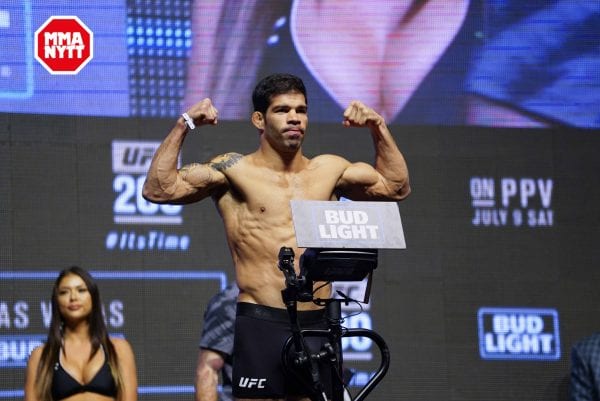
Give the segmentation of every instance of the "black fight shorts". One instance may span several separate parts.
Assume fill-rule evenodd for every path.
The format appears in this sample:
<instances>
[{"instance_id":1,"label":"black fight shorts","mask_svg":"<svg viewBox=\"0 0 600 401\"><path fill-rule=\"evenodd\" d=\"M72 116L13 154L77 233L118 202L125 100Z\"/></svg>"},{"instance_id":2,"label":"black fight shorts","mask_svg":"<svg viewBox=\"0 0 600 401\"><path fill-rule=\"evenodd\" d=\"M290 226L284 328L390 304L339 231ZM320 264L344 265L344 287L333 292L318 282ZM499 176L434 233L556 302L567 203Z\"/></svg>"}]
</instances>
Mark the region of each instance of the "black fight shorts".
<instances>
[{"instance_id":1,"label":"black fight shorts","mask_svg":"<svg viewBox=\"0 0 600 401\"><path fill-rule=\"evenodd\" d=\"M235 330L233 360L233 396L239 398L284 398L291 395L302 396L307 396L311 395L311 389L306 387L306 383L311 383L309 372L302 373L303 380L290 372L286 372L282 363L282 351L286 341L291 335L290 322L287 310L248 303L238 303ZM301 329L319 329L326 328L324 309L314 311L298 311L298 321ZM331 366L327 364L320 364L319 372L320 380L329 399L331 395ZM305 337L305 342L311 353L320 352L323 344L328 340L324 337L312 337ZM295 350L292 344L291 351Z\"/></svg>"}]
</instances>

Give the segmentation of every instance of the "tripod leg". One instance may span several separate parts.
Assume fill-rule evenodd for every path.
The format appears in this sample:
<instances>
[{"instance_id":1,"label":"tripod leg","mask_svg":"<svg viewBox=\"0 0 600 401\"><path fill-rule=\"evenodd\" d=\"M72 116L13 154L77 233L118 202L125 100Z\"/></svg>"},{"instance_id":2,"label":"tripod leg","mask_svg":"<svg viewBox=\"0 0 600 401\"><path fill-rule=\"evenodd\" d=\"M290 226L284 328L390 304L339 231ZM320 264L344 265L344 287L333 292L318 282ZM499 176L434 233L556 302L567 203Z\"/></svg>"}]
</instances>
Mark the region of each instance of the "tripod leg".
<instances>
[{"instance_id":1,"label":"tripod leg","mask_svg":"<svg viewBox=\"0 0 600 401\"><path fill-rule=\"evenodd\" d=\"M332 401L344 401L344 394L345 392L343 380L343 371L342 336L342 328L341 324L342 320L341 307L341 302L338 300L332 300L326 305L327 320L328 328L331 334L332 345L331 343L333 357L331 370L332 390Z\"/></svg>"}]
</instances>

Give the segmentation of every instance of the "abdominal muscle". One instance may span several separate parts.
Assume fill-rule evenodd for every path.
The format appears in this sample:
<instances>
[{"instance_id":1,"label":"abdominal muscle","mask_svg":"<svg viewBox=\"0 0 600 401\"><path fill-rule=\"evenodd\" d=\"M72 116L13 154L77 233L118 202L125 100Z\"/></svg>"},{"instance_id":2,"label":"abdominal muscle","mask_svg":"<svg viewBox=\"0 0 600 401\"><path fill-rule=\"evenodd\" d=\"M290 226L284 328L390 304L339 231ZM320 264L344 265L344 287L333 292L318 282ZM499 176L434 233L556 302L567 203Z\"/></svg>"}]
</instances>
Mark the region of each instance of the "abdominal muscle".
<instances>
[{"instance_id":1,"label":"abdominal muscle","mask_svg":"<svg viewBox=\"0 0 600 401\"><path fill-rule=\"evenodd\" d=\"M239 301L253 303L285 309L281 293L285 286L285 276L278 266L278 257L281 247L293 248L295 256L294 265L296 273L299 274L299 261L304 249L297 246L290 204L290 200L315 200L328 201L335 200L333 193L337 182L348 162L338 157L322 155L306 162L305 168L297 172L275 171L262 166L258 167L251 157L245 158L236 166L227 172L229 190L215 202L223 219L228 242L235 268L237 283L240 289ZM329 298L330 286L320 287L322 283L315 283L313 288L320 288L318 292L314 294L314 298ZM297 310L309 310L322 308L311 302L298 302Z\"/></svg>"},{"instance_id":2,"label":"abdominal muscle","mask_svg":"<svg viewBox=\"0 0 600 401\"><path fill-rule=\"evenodd\" d=\"M283 202L270 202L265 205L259 205L255 211L250 203L239 204L225 209L221 207L221 211L225 224L228 241L234 263L237 283L240 290L239 301L252 303L279 308L285 308L282 298L281 292L285 287L285 276L278 266L278 257L281 247L289 247L293 249L295 254L294 265L296 274L299 274L299 260L305 248L298 248L293 227L291 213L289 209L289 201ZM311 302L298 302L297 310L310 310L322 308ZM329 298L330 286L325 286L315 294L315 298ZM315 283L314 288L318 288L321 283Z\"/></svg>"}]
</instances>

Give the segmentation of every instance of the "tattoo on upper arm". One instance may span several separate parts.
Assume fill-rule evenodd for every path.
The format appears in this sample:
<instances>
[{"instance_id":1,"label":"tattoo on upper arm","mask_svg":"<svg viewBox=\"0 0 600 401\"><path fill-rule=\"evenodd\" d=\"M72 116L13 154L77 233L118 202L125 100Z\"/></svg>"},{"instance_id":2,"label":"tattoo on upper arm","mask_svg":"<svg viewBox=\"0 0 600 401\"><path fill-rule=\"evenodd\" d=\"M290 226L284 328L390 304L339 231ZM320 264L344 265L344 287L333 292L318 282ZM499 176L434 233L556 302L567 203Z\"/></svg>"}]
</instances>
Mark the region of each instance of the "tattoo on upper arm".
<instances>
[{"instance_id":1,"label":"tattoo on upper arm","mask_svg":"<svg viewBox=\"0 0 600 401\"><path fill-rule=\"evenodd\" d=\"M218 171L222 172L236 164L244 156L238 153L228 153L218 157L218 160L210 162L209 166Z\"/></svg>"},{"instance_id":2,"label":"tattoo on upper arm","mask_svg":"<svg viewBox=\"0 0 600 401\"><path fill-rule=\"evenodd\" d=\"M184 179L186 179L188 175L191 171L192 169L201 165L200 163L190 163L180 168L179 172Z\"/></svg>"},{"instance_id":3,"label":"tattoo on upper arm","mask_svg":"<svg viewBox=\"0 0 600 401\"><path fill-rule=\"evenodd\" d=\"M200 163L192 163L182 167L179 171L181 178L185 181L190 183L194 185L203 185L212 182L212 174L211 169ZM202 170L198 170L199 167Z\"/></svg>"}]
</instances>

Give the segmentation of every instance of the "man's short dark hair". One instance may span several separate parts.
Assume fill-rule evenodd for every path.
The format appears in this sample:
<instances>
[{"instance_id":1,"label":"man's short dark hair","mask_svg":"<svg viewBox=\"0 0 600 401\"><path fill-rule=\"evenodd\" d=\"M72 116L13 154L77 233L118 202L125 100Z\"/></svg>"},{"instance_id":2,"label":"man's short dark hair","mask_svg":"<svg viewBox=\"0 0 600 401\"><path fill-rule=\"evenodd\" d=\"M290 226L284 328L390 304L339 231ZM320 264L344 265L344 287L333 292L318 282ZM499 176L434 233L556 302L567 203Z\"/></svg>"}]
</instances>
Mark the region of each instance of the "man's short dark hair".
<instances>
[{"instance_id":1,"label":"man's short dark hair","mask_svg":"<svg viewBox=\"0 0 600 401\"><path fill-rule=\"evenodd\" d=\"M306 102L307 99L305 86L301 78L290 74L277 73L268 76L262 79L256 86L253 92L252 97L254 111L259 111L265 115L273 96L283 94L295 92L303 94Z\"/></svg>"}]
</instances>

